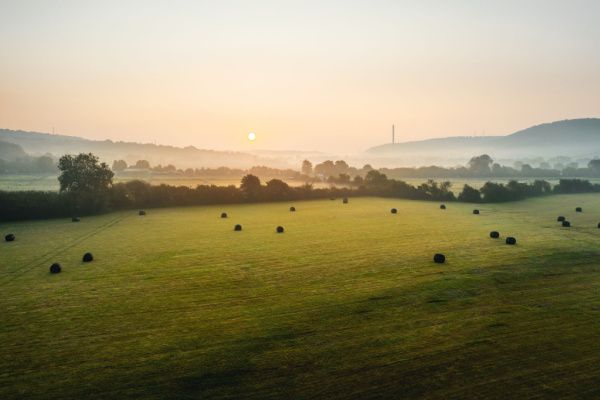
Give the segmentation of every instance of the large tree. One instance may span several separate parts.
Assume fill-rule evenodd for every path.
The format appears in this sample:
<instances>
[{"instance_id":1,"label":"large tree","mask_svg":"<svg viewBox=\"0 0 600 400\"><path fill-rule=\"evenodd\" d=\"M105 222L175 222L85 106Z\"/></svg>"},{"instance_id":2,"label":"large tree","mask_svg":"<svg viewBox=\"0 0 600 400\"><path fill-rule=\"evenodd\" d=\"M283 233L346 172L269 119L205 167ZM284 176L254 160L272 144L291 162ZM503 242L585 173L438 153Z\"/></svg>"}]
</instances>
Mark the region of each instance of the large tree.
<instances>
[{"instance_id":1,"label":"large tree","mask_svg":"<svg viewBox=\"0 0 600 400\"><path fill-rule=\"evenodd\" d=\"M301 169L302 173L309 176L312 175L313 171L313 167L312 163L308 160L304 160L302 163L302 165Z\"/></svg>"},{"instance_id":2,"label":"large tree","mask_svg":"<svg viewBox=\"0 0 600 400\"><path fill-rule=\"evenodd\" d=\"M76 156L68 155L62 156L58 163L60 174L58 178L60 185L60 192L98 193L106 191L112 183L112 179L114 174L106 163L100 163L98 157L90 153L82 153Z\"/></svg>"},{"instance_id":3,"label":"large tree","mask_svg":"<svg viewBox=\"0 0 600 400\"><path fill-rule=\"evenodd\" d=\"M260 179L257 176L250 174L243 176L241 183L240 188L244 194L247 199L252 200L256 200L260 197L262 190Z\"/></svg>"},{"instance_id":4,"label":"large tree","mask_svg":"<svg viewBox=\"0 0 600 400\"><path fill-rule=\"evenodd\" d=\"M488 154L483 154L483 155L471 158L469 161L469 168L474 174L479 175L489 175L491 172L491 165L493 164L493 160Z\"/></svg>"}]
</instances>

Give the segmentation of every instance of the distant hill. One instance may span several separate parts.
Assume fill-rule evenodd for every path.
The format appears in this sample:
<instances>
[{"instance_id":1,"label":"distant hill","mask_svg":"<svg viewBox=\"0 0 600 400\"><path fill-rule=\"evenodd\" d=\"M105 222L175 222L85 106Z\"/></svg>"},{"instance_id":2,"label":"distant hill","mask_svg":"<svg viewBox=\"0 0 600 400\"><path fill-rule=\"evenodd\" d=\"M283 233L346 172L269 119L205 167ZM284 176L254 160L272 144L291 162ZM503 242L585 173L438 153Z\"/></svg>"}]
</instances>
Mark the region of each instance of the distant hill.
<instances>
[{"instance_id":1,"label":"distant hill","mask_svg":"<svg viewBox=\"0 0 600 400\"><path fill-rule=\"evenodd\" d=\"M116 159L123 159L130 163L143 159L147 160L153 165L161 164L163 165L172 164L179 168L187 168L214 167L227 166L235 168L247 168L257 165L266 165L274 167L288 167L287 161L283 158L271 158L246 153L205 150L190 146L183 148L179 147L128 142L114 142L110 140L101 141L85 139L80 137L14 130L0 129L0 141L19 146L20 150L33 155L51 154L56 157L66 154L71 154L83 152L91 152L97 155L104 161L110 163Z\"/></svg>"},{"instance_id":2,"label":"distant hill","mask_svg":"<svg viewBox=\"0 0 600 400\"><path fill-rule=\"evenodd\" d=\"M0 141L0 159L7 161L13 161L19 158L25 157L28 154L24 151L22 147L16 144L3 141Z\"/></svg>"},{"instance_id":3,"label":"distant hill","mask_svg":"<svg viewBox=\"0 0 600 400\"><path fill-rule=\"evenodd\" d=\"M468 157L475 154L487 153L495 157L528 157L537 156L546 157L559 156L582 157L592 157L600 155L600 119L588 118L559 121L534 126L505 136L471 137L452 137L383 145L368 149L366 153L372 156L388 157L417 156L441 156L454 157L461 153Z\"/></svg>"}]
</instances>

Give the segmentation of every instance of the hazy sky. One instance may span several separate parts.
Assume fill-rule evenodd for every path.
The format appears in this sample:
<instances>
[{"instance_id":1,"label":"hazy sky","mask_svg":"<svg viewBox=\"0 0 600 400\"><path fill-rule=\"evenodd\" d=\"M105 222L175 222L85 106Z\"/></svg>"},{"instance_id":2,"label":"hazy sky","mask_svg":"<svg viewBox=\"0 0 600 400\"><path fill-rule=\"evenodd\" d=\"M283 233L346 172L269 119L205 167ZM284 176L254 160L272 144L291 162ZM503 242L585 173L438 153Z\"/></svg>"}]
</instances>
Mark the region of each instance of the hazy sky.
<instances>
[{"instance_id":1,"label":"hazy sky","mask_svg":"<svg viewBox=\"0 0 600 400\"><path fill-rule=\"evenodd\" d=\"M348 1L176 1L54 1L0 0L0 127L50 132L53 125L58 133L101 139L152 142L220 149L296 149L353 152L390 140L391 123L396 123L397 141L452 135L503 134L538 123L569 118L600 116L600 1ZM246 138L249 131L256 132L257 140L250 145Z\"/></svg>"}]
</instances>

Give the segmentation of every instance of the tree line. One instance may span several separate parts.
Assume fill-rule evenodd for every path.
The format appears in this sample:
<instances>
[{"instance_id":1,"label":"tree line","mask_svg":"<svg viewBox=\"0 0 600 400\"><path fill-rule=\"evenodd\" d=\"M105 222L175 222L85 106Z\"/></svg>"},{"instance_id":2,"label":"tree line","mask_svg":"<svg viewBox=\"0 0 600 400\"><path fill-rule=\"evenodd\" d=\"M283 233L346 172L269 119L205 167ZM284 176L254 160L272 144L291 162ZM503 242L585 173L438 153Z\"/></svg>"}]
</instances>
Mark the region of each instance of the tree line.
<instances>
[{"instance_id":1,"label":"tree line","mask_svg":"<svg viewBox=\"0 0 600 400\"><path fill-rule=\"evenodd\" d=\"M600 192L600 185L579 179L563 179L553 187L545 180L536 180L531 183L509 182L505 184L487 182L479 190L466 184L457 196L451 189L451 183L431 180L416 186L403 181L389 178L378 170L369 170L358 187L344 187L316 188L308 184L293 188L281 179L271 179L264 184L257 176L250 174L244 176L239 187L234 186L198 185L194 189L186 186L152 185L138 179L122 183L113 183L114 173L106 163L101 163L94 154L64 155L58 162L60 192L28 191L0 192L0 220L4 221L81 216L128 209L238 203L307 200L311 199L338 198L348 196L377 196L395 198L449 202L454 201L479 203L505 202L558 193Z\"/></svg>"}]
</instances>

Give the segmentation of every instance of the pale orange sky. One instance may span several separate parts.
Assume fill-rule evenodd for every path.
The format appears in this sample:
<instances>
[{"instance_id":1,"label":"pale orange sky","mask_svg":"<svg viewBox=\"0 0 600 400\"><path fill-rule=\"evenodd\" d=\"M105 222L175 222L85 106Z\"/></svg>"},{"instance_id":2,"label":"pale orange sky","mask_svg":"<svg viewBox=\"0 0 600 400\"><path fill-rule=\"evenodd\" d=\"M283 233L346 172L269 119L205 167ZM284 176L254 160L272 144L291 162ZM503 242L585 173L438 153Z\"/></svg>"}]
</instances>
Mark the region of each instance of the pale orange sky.
<instances>
[{"instance_id":1,"label":"pale orange sky","mask_svg":"<svg viewBox=\"0 0 600 400\"><path fill-rule=\"evenodd\" d=\"M395 123L397 141L456 135L507 134L530 125L562 119L600 116L600 23L600 2L594 1L216 1L1 1L0 8L0 128L21 129L68 134L92 138L197 146L203 148L247 150L251 148L355 152L390 140L391 123ZM250 145L246 138L249 131L256 132L257 140Z\"/></svg>"}]
</instances>

